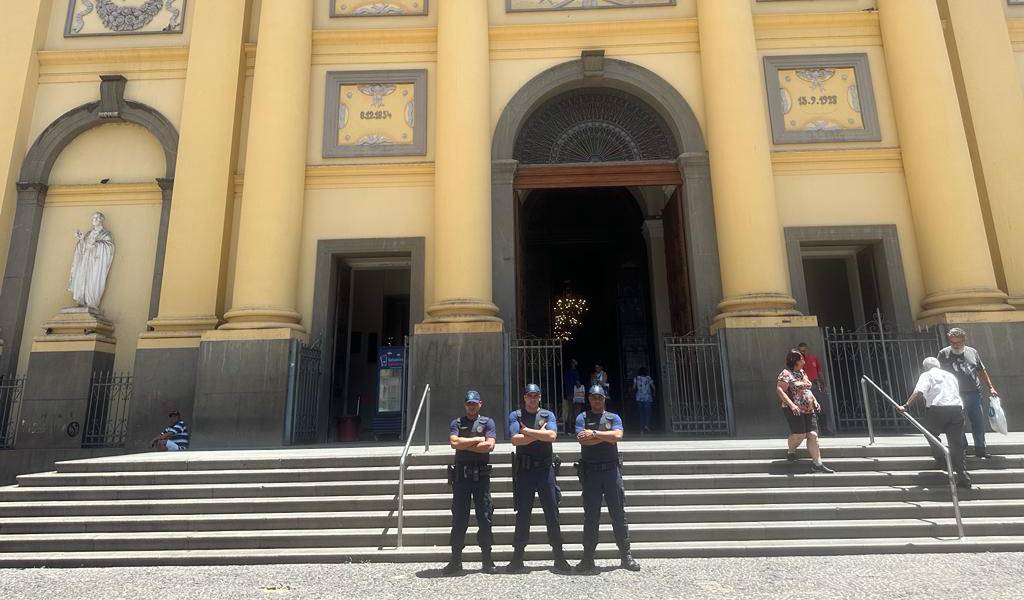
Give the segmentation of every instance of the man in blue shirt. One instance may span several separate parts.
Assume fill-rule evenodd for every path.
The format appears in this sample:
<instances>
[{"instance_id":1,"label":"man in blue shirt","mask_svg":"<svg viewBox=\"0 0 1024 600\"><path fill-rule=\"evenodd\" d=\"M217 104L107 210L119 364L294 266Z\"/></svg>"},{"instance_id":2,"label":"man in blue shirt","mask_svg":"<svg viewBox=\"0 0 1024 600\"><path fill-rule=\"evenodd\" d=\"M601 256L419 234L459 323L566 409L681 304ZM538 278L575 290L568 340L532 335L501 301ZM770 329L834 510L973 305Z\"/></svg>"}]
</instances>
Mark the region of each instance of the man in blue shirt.
<instances>
[{"instance_id":1,"label":"man in blue shirt","mask_svg":"<svg viewBox=\"0 0 1024 600\"><path fill-rule=\"evenodd\" d=\"M557 436L557 420L554 412L539 407L542 394L541 387L531 383L524 389L523 408L508 414L508 425L512 443L516 449L513 467L513 504L517 515L513 543L514 556L505 569L510 573L521 573L526 571L523 561L525 548L529 540L531 518L535 495L539 496L545 519L549 542L552 547L555 559L554 566L556 571L569 571L570 567L563 553L558 511L558 499L560 492L557 487L554 466L553 443Z\"/></svg>"},{"instance_id":2,"label":"man in blue shirt","mask_svg":"<svg viewBox=\"0 0 1024 600\"><path fill-rule=\"evenodd\" d=\"M576 426L577 439L581 446L581 460L577 465L577 472L582 482L584 511L583 558L573 571L584 574L596 573L594 556L598 542L598 533L602 499L605 501L612 523L615 539L620 552L622 568L637 572L641 568L631 555L628 527L624 508L625 495L617 444L623 437L623 425L620 416L605 410L607 393L602 385L593 385L589 391L590 409L577 417Z\"/></svg>"},{"instance_id":3,"label":"man in blue shirt","mask_svg":"<svg viewBox=\"0 0 1024 600\"><path fill-rule=\"evenodd\" d=\"M452 527L450 535L451 559L442 571L446 575L453 575L462 571L462 552L465 545L465 535L468 527L470 502L474 504L478 530L477 538L481 549L482 569L485 573L495 573L496 569L491 556L493 507L490 493L489 476L490 472L489 455L495 447L496 429L494 420L480 414L482 403L480 393L471 389L465 396L465 416L453 420L450 425L449 443L455 451L455 463L448 468L449 482L453 489L452 516Z\"/></svg>"}]
</instances>

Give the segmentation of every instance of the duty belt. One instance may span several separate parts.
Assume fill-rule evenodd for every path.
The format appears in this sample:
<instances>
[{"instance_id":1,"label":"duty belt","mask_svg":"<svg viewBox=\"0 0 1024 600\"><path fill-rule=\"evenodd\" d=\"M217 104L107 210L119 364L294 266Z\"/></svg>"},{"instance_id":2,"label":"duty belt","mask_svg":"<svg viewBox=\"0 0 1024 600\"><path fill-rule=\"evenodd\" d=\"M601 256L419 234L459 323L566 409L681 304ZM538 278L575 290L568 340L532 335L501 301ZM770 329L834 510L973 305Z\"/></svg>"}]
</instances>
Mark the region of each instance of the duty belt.
<instances>
[{"instance_id":1,"label":"duty belt","mask_svg":"<svg viewBox=\"0 0 1024 600\"><path fill-rule=\"evenodd\" d=\"M491 469L491 465L487 464L459 463L448 466L448 481L450 485L460 481L470 481L477 482L486 479Z\"/></svg>"},{"instance_id":2,"label":"duty belt","mask_svg":"<svg viewBox=\"0 0 1024 600\"><path fill-rule=\"evenodd\" d=\"M525 471L550 468L554 462L553 457L537 457L529 455L516 453L514 460L515 470Z\"/></svg>"}]
</instances>

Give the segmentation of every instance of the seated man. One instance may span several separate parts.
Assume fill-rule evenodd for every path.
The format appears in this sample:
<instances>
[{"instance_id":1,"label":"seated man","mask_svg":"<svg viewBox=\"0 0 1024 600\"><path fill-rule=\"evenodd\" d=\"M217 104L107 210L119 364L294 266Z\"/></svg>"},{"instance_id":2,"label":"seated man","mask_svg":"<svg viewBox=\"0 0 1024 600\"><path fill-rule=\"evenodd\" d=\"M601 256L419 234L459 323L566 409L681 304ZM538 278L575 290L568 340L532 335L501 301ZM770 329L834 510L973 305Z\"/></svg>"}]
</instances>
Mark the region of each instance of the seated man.
<instances>
[{"instance_id":1,"label":"seated man","mask_svg":"<svg viewBox=\"0 0 1024 600\"><path fill-rule=\"evenodd\" d=\"M163 430L161 434L154 438L151 443L151 447L153 447L160 451L178 451L187 450L189 445L189 432L187 424L181 419L179 411L175 410L167 414L171 424Z\"/></svg>"}]
</instances>

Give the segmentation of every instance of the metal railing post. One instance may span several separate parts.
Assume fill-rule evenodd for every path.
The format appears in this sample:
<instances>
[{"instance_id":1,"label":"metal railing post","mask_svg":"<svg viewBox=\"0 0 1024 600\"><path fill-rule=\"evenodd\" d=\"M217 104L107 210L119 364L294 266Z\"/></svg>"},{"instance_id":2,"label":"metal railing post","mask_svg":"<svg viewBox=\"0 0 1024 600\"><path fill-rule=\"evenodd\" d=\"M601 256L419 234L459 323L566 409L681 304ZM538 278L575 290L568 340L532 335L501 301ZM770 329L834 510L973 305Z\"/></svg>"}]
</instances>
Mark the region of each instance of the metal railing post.
<instances>
[{"instance_id":1,"label":"metal railing post","mask_svg":"<svg viewBox=\"0 0 1024 600\"><path fill-rule=\"evenodd\" d=\"M425 404L427 407L425 451L429 451L429 406L430 384L427 384L421 397L417 411L409 430L409 434L400 459L399 470L398 503L397 528L397 548L401 549L403 545L404 510L404 494L405 470L407 459L412 441L415 436L416 429Z\"/></svg>"},{"instance_id":2,"label":"metal railing post","mask_svg":"<svg viewBox=\"0 0 1024 600\"><path fill-rule=\"evenodd\" d=\"M934 436L912 416L907 413L896 412L902 415L926 437L928 441L943 452L947 467L947 472L959 539L962 541L966 538L963 525L958 496L954 479L954 474L949 449ZM894 399L867 376L863 374L862 381L866 391L868 384L872 387L895 408L900 406Z\"/></svg>"},{"instance_id":3,"label":"metal railing post","mask_svg":"<svg viewBox=\"0 0 1024 600\"><path fill-rule=\"evenodd\" d=\"M869 445L875 445L875 438L869 399L867 377L863 376L861 383L862 398L865 412L865 417L867 425L870 441Z\"/></svg>"},{"instance_id":4,"label":"metal railing post","mask_svg":"<svg viewBox=\"0 0 1024 600\"><path fill-rule=\"evenodd\" d=\"M431 398L431 394L429 384L426 388L426 405L425 428L425 435L424 452L430 452L430 443L429 439L430 431Z\"/></svg>"}]
</instances>

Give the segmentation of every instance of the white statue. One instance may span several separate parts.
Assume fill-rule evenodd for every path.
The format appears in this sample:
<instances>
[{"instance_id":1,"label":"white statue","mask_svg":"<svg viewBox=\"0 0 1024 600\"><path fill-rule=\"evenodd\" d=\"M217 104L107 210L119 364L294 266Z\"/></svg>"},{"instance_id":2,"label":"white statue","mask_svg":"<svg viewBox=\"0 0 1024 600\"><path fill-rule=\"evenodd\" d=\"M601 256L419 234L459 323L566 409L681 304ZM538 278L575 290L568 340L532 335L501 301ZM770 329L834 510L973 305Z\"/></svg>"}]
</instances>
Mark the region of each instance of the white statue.
<instances>
[{"instance_id":1,"label":"white statue","mask_svg":"<svg viewBox=\"0 0 1024 600\"><path fill-rule=\"evenodd\" d=\"M86 307L97 310L105 289L106 281L115 251L114 244L111 233L103 227L104 215L100 212L94 212L91 219L92 229L84 233L77 229L75 233L76 244L67 289L80 307Z\"/></svg>"}]
</instances>

